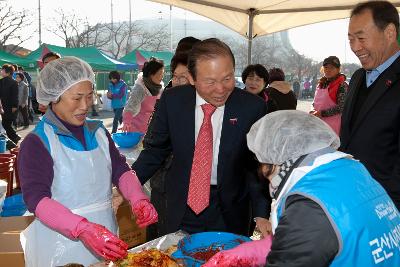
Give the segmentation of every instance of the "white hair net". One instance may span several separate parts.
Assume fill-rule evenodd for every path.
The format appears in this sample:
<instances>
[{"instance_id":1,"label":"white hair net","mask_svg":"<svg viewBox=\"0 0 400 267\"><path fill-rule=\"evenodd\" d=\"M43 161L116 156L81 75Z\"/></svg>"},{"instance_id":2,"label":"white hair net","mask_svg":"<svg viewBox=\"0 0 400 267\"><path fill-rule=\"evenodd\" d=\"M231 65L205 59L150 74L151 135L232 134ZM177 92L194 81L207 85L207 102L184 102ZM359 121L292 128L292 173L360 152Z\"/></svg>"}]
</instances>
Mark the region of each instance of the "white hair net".
<instances>
[{"instance_id":1,"label":"white hair net","mask_svg":"<svg viewBox=\"0 0 400 267\"><path fill-rule=\"evenodd\" d=\"M40 104L48 105L51 101L57 101L62 94L72 86L82 81L88 81L94 84L95 82L95 76L89 64L82 60L76 57L69 56L51 61L42 69L38 77L36 94L37 100Z\"/></svg>"},{"instance_id":2,"label":"white hair net","mask_svg":"<svg viewBox=\"0 0 400 267\"><path fill-rule=\"evenodd\" d=\"M318 118L303 111L289 110L281 110L266 115L254 124L247 135L247 141L249 149L254 152L259 162L277 165L281 165L288 160L293 160L299 157L330 146L336 149L340 146L340 142L339 138L335 133L325 122Z\"/></svg>"}]
</instances>

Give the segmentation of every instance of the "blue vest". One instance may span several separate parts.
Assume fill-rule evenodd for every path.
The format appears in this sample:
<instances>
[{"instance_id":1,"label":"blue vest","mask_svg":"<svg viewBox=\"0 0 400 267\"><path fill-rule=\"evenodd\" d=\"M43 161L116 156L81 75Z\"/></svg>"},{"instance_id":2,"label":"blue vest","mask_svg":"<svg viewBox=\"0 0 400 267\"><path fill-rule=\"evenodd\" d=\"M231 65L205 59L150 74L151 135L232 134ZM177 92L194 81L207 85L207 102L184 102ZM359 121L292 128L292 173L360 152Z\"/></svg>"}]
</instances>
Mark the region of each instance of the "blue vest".
<instances>
[{"instance_id":1,"label":"blue vest","mask_svg":"<svg viewBox=\"0 0 400 267\"><path fill-rule=\"evenodd\" d=\"M329 219L336 233L339 243L339 249L338 253L331 263L330 267L400 267L400 215L394 204L380 184L373 179L363 165L357 161L349 159L339 159L313 169L298 181L282 200L278 207L278 222L284 210L286 198L290 195L302 195L314 201L320 205Z\"/></svg>"},{"instance_id":2,"label":"blue vest","mask_svg":"<svg viewBox=\"0 0 400 267\"><path fill-rule=\"evenodd\" d=\"M122 80L120 80L117 84L113 84L111 81L109 84L109 90L110 90L112 94L119 94L121 90L121 89L125 88L125 92L122 98L112 98L112 103L111 101L112 108L121 108L125 106L127 99L127 88L128 90L126 83Z\"/></svg>"}]
</instances>

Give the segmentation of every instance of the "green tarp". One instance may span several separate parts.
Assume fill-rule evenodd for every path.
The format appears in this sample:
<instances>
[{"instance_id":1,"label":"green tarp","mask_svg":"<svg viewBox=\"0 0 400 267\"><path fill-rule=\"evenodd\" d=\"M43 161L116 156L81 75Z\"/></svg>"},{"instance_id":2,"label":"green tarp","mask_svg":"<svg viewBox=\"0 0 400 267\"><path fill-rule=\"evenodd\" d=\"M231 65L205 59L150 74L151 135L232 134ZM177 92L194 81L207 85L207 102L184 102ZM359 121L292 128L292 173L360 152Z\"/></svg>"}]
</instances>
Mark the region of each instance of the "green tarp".
<instances>
[{"instance_id":1,"label":"green tarp","mask_svg":"<svg viewBox=\"0 0 400 267\"><path fill-rule=\"evenodd\" d=\"M94 71L107 71L116 70L125 71L129 71L137 69L137 64L131 63L121 62L106 55L94 47L72 48L68 48L52 45L47 44L43 44L36 50L31 52L26 58L40 62L43 55L50 51L58 53L62 56L75 56L85 61L90 64Z\"/></svg>"},{"instance_id":2,"label":"green tarp","mask_svg":"<svg viewBox=\"0 0 400 267\"><path fill-rule=\"evenodd\" d=\"M37 64L35 60L33 60L25 58L20 57L1 50L0 51L0 65L7 64L16 64L23 67L26 70L33 69L37 68Z\"/></svg>"}]
</instances>

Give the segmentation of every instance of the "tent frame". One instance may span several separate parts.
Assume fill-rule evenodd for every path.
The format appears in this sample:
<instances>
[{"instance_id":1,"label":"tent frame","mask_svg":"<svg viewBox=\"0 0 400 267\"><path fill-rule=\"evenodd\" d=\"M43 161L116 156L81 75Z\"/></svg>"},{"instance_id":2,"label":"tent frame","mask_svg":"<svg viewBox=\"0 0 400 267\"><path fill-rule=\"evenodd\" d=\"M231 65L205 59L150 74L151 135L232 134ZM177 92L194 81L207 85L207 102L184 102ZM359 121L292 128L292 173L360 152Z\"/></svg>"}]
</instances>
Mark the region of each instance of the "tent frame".
<instances>
[{"instance_id":1,"label":"tent frame","mask_svg":"<svg viewBox=\"0 0 400 267\"><path fill-rule=\"evenodd\" d=\"M258 10L254 8L247 9L247 10L234 7L213 2L202 0L182 0L180 1L185 2L202 5L236 12L246 14L248 15L248 32L245 37L248 41L248 64L251 64L251 60L252 42L257 35L253 36L253 25L254 19L257 15L264 14L295 13L309 12L330 11L351 10L355 5L345 5L341 6L337 5L305 8L282 9L266 10ZM400 7L400 2L396 1L397 2L391 3L396 7ZM178 7L184 9L184 7ZM190 10L189 8L185 10Z\"/></svg>"}]
</instances>

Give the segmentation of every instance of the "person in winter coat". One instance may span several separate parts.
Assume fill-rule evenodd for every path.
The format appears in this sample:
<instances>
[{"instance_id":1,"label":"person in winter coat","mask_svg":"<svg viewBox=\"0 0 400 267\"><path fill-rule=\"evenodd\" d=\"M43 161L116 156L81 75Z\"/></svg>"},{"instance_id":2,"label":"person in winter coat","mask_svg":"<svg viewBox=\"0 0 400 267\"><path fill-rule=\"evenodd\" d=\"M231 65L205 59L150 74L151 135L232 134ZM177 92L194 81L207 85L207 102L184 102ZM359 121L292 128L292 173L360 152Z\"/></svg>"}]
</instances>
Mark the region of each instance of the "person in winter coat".
<instances>
[{"instance_id":1,"label":"person in winter coat","mask_svg":"<svg viewBox=\"0 0 400 267\"><path fill-rule=\"evenodd\" d=\"M331 56L324 59L323 64L322 71L324 75L319 81L317 87L314 98L313 105L313 109L310 113L320 118L330 125L337 135L339 135L341 124L341 116L344 106L346 96L348 89L348 85L346 82L346 76L340 73L340 60L335 56Z\"/></svg>"},{"instance_id":2,"label":"person in winter coat","mask_svg":"<svg viewBox=\"0 0 400 267\"><path fill-rule=\"evenodd\" d=\"M122 122L122 116L124 108L126 104L127 98L127 85L121 78L119 72L115 71L111 71L109 74L110 81L107 96L111 101L111 105L114 112L114 116L112 129L112 133L116 132L118 128L118 124Z\"/></svg>"},{"instance_id":3,"label":"person in winter coat","mask_svg":"<svg viewBox=\"0 0 400 267\"><path fill-rule=\"evenodd\" d=\"M162 81L164 74L164 63L161 61L154 58L144 64L142 71L139 75L132 89L123 114L123 131L130 132L137 132L146 133L151 115L153 112L156 101L160 97L162 90Z\"/></svg>"},{"instance_id":4,"label":"person in winter coat","mask_svg":"<svg viewBox=\"0 0 400 267\"><path fill-rule=\"evenodd\" d=\"M269 75L267 70L263 65L259 64L254 64L256 65L248 65L244 70L242 73L242 80L245 84L245 88L244 90L253 94L257 95L267 102L268 99L265 89L268 84L269 80Z\"/></svg>"},{"instance_id":5,"label":"person in winter coat","mask_svg":"<svg viewBox=\"0 0 400 267\"><path fill-rule=\"evenodd\" d=\"M278 110L287 110L291 109L295 110L297 106L297 101L296 97L294 93L291 89L290 83L285 81L285 75L282 69L278 68L273 68L269 70L269 85L266 90L266 92L268 99L267 101L268 113Z\"/></svg>"},{"instance_id":6,"label":"person in winter coat","mask_svg":"<svg viewBox=\"0 0 400 267\"><path fill-rule=\"evenodd\" d=\"M29 127L28 108L28 97L29 91L28 84L24 82L25 78L25 77L23 73L18 72L17 74L16 72L16 80L18 84L18 91L19 106L18 108L22 115L23 119L23 123L24 129L25 129Z\"/></svg>"},{"instance_id":7,"label":"person in winter coat","mask_svg":"<svg viewBox=\"0 0 400 267\"><path fill-rule=\"evenodd\" d=\"M18 83L12 78L14 71L14 67L9 64L4 64L1 69L1 76L3 77L0 81L0 98L4 112L2 115L2 125L5 130L7 135L10 140L17 144L21 138L16 132L13 127L12 124L15 119L17 115L18 107Z\"/></svg>"},{"instance_id":8,"label":"person in winter coat","mask_svg":"<svg viewBox=\"0 0 400 267\"><path fill-rule=\"evenodd\" d=\"M22 232L23 246L26 266L60 266L74 262L88 266L103 259L116 261L127 256L127 245L117 237L117 225L112 206L112 184L118 187L122 194L130 203L138 225L144 227L157 221L157 213L144 192L138 179L116 147L104 125L98 120L87 120L86 117L92 104L93 95L94 73L87 63L75 57L64 57L47 64L40 73L38 78L37 99L39 103L48 106L46 113L32 132L27 135L21 145L18 161L18 167L23 197L29 211L35 214L35 221Z\"/></svg>"},{"instance_id":9,"label":"person in winter coat","mask_svg":"<svg viewBox=\"0 0 400 267\"><path fill-rule=\"evenodd\" d=\"M268 114L254 124L247 135L248 146L255 154L260 163L260 175L270 181L269 191L273 199L271 217L273 235L258 241L244 243L233 249L219 252L203 267L220 266L218 267L257 266L313 267L340 266L365 267L382 266L387 267L400 266L400 251L397 244L400 226L400 214L392 200L382 186L372 177L364 166L350 155L336 150L340 143L339 138L328 125L316 117L301 111L283 110Z\"/></svg>"}]
</instances>

